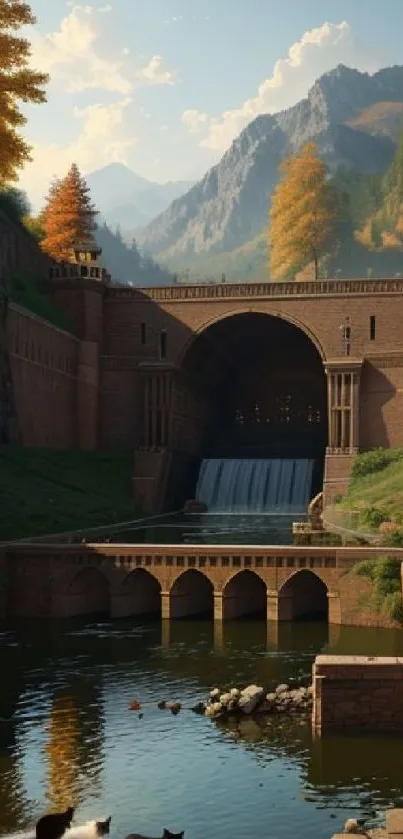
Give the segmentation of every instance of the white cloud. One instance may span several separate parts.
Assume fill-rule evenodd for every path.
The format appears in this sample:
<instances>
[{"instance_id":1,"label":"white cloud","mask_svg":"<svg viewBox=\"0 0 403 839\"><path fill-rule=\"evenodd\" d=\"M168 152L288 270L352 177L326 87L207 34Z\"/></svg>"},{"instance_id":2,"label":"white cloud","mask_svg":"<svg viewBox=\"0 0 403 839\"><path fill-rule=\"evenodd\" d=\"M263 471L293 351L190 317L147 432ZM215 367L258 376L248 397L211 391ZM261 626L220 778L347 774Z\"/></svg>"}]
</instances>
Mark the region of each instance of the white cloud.
<instances>
[{"instance_id":1,"label":"white cloud","mask_svg":"<svg viewBox=\"0 0 403 839\"><path fill-rule=\"evenodd\" d=\"M32 49L32 66L50 74L52 83L59 83L67 93L78 93L92 89L102 90L125 95L131 92L138 85L173 85L178 81L177 74L164 68L162 55L153 55L146 65L136 71L127 66L127 56L131 53L128 47L119 50L124 59L109 57L101 46L100 40L103 33L99 25L100 15L110 14L112 6L108 4L97 8L90 5L73 4L69 13L61 21L58 30L44 35L34 34Z\"/></svg>"},{"instance_id":2,"label":"white cloud","mask_svg":"<svg viewBox=\"0 0 403 839\"><path fill-rule=\"evenodd\" d=\"M203 113L195 109L191 109L184 111L181 118L183 123L188 129L189 133L194 134L198 133L205 127L210 125L211 119L206 113Z\"/></svg>"},{"instance_id":3,"label":"white cloud","mask_svg":"<svg viewBox=\"0 0 403 839\"><path fill-rule=\"evenodd\" d=\"M178 77L176 73L168 70L165 70L163 66L163 58L159 55L155 55L150 60L147 65L137 71L134 78L141 80L144 83L151 85L175 85L178 81Z\"/></svg>"},{"instance_id":4,"label":"white cloud","mask_svg":"<svg viewBox=\"0 0 403 839\"><path fill-rule=\"evenodd\" d=\"M34 38L32 48L32 64L42 71L50 73L52 82L60 82L66 91L71 93L94 89L101 89L122 94L130 93L133 83L124 71L122 62L110 59L98 53L96 49L100 34L97 22L97 15L111 12L112 6L105 6L97 9L88 5L73 5L68 15L63 18L57 31Z\"/></svg>"},{"instance_id":5,"label":"white cloud","mask_svg":"<svg viewBox=\"0 0 403 839\"><path fill-rule=\"evenodd\" d=\"M83 172L114 162L127 163L127 154L138 141L125 129L124 118L126 110L132 101L128 96L108 105L96 104L81 108L73 107L72 116L82 124L75 140L63 146L52 144L38 144L33 147L33 162L25 167L21 175L20 182L21 187L26 190L36 208L42 203L44 194L54 176L64 176L74 161Z\"/></svg>"},{"instance_id":6,"label":"white cloud","mask_svg":"<svg viewBox=\"0 0 403 839\"><path fill-rule=\"evenodd\" d=\"M363 70L372 71L379 68L379 63L374 61L373 57L363 52L358 45L349 24L344 21L338 24L327 22L316 28L306 31L299 40L290 46L287 57L277 60L273 68L272 75L261 83L256 96L246 101L238 108L224 112L219 119L194 109L184 111L182 121L190 133L203 135L200 143L202 147L221 152L227 149L233 140L247 124L260 114L276 112L291 106L303 98L319 76L341 63Z\"/></svg>"}]
</instances>

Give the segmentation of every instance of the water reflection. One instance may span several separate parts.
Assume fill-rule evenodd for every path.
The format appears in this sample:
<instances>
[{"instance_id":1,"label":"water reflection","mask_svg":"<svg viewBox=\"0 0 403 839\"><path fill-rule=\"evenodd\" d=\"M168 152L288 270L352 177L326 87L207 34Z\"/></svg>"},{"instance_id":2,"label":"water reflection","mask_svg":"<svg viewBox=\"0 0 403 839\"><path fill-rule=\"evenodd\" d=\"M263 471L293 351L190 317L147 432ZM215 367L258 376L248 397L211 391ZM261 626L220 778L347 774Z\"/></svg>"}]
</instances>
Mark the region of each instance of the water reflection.
<instances>
[{"instance_id":1,"label":"water reflection","mask_svg":"<svg viewBox=\"0 0 403 839\"><path fill-rule=\"evenodd\" d=\"M320 624L268 624L254 621L214 622L184 621L141 624L127 620L111 623L17 623L0 636L0 668L8 677L0 695L0 833L24 829L44 810L77 804L79 820L113 812L116 836L135 831L158 836L165 823L173 830L185 829L188 836L202 839L208 830L220 839L241 839L250 830L285 839L332 835L351 814L364 814L375 821L384 808L403 798L400 762L403 739L359 737L312 739L309 720L274 718L217 724L186 711L215 684L226 686L256 681L270 687L280 681L308 680L317 651L379 655L403 654L403 638L399 631L335 628ZM158 699L181 699L185 708L177 718L156 708ZM133 696L141 698L143 718L127 709Z\"/></svg>"},{"instance_id":2,"label":"water reflection","mask_svg":"<svg viewBox=\"0 0 403 839\"><path fill-rule=\"evenodd\" d=\"M269 514L207 514L179 515L164 518L151 524L147 527L139 527L124 531L111 532L108 536L108 541L117 542L160 544L202 544L279 545L292 544L292 524L295 519L302 520L306 517L301 513L275 515Z\"/></svg>"}]
</instances>

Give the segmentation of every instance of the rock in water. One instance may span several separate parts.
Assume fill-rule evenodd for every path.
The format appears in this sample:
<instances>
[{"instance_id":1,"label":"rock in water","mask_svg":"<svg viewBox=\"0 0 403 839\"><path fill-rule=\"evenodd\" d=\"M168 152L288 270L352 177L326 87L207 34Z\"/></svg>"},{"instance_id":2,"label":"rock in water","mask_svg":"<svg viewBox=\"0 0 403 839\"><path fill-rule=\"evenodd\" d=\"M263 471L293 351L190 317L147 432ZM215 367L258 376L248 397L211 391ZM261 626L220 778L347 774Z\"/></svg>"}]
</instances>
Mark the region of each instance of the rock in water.
<instances>
[{"instance_id":1,"label":"rock in water","mask_svg":"<svg viewBox=\"0 0 403 839\"><path fill-rule=\"evenodd\" d=\"M223 710L223 707L220 702L214 702L208 705L207 704L205 711L205 715L211 717L216 717L222 714Z\"/></svg>"},{"instance_id":2,"label":"rock in water","mask_svg":"<svg viewBox=\"0 0 403 839\"><path fill-rule=\"evenodd\" d=\"M238 708L245 714L250 714L255 710L263 698L264 696L264 689L255 685L250 685L242 691L237 704Z\"/></svg>"},{"instance_id":3,"label":"rock in water","mask_svg":"<svg viewBox=\"0 0 403 839\"><path fill-rule=\"evenodd\" d=\"M221 692L220 692L219 688L213 688L210 693L210 698L213 700L218 700Z\"/></svg>"}]
</instances>

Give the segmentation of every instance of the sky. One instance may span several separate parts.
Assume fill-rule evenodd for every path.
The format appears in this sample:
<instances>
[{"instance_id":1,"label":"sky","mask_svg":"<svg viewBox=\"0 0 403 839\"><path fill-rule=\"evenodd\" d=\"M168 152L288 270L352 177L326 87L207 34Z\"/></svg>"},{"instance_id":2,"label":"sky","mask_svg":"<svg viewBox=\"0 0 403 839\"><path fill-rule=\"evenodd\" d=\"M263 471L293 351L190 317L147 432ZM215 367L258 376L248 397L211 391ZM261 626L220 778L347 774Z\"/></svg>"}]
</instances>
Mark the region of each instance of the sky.
<instances>
[{"instance_id":1,"label":"sky","mask_svg":"<svg viewBox=\"0 0 403 839\"><path fill-rule=\"evenodd\" d=\"M290 106L305 96L316 79L340 63L371 73L384 66L403 63L401 36L403 29L403 0L286 0L93 0L87 3L62 0L30 0L38 24L25 30L32 45L31 65L50 74L46 104L24 107L27 118L26 135L33 148L33 162L24 168L20 181L34 207L39 207L53 177L64 175L74 160L84 174L116 161L126 164L138 174L154 182L198 179L220 159L242 129L259 113L273 113Z\"/></svg>"}]
</instances>

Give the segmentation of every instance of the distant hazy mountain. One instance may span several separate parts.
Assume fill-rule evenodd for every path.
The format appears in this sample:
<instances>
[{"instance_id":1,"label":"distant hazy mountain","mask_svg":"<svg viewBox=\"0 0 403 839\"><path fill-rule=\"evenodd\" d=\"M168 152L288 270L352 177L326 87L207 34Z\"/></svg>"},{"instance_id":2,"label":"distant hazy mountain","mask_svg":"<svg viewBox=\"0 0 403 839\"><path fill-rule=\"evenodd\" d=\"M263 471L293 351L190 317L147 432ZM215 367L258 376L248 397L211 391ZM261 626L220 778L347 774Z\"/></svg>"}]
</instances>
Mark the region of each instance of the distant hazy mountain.
<instances>
[{"instance_id":1,"label":"distant hazy mountain","mask_svg":"<svg viewBox=\"0 0 403 839\"><path fill-rule=\"evenodd\" d=\"M91 196L103 219L112 227L120 226L125 239L138 228L142 227L157 215L165 210L173 200L187 192L193 183L187 181L179 182L168 182L164 184L154 183L138 175L125 165L118 163L114 163L87 174L86 179L91 191Z\"/></svg>"},{"instance_id":2,"label":"distant hazy mountain","mask_svg":"<svg viewBox=\"0 0 403 839\"><path fill-rule=\"evenodd\" d=\"M174 281L172 275L166 270L162 268L150 257L145 256L140 253L135 243L128 247L121 235L110 230L106 224L100 224L95 233L95 238L98 244L102 249L102 261L112 277L113 283L145 287L170 284Z\"/></svg>"},{"instance_id":3,"label":"distant hazy mountain","mask_svg":"<svg viewBox=\"0 0 403 839\"><path fill-rule=\"evenodd\" d=\"M258 116L237 138L218 164L185 194L178 198L140 233L138 241L146 250L173 267L180 269L220 255L220 267L225 270L224 256L260 236L267 225L267 216L271 193L278 180L278 166L284 156L299 149L308 141L315 140L325 160L333 172L340 166L357 168L365 173L384 171L390 164L396 148L396 139L403 126L403 67L386 68L371 76L341 65L323 76L311 88L307 97L294 106L278 114Z\"/></svg>"}]
</instances>

